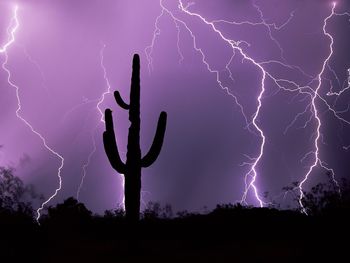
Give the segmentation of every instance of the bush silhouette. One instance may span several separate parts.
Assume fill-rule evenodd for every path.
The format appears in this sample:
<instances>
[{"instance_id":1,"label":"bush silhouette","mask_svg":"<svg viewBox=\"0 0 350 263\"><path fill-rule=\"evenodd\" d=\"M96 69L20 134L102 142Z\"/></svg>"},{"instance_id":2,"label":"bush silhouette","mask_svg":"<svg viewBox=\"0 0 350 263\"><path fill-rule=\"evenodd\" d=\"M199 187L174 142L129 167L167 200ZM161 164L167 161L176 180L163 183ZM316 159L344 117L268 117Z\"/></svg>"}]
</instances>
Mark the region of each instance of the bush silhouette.
<instances>
[{"instance_id":1,"label":"bush silhouette","mask_svg":"<svg viewBox=\"0 0 350 263\"><path fill-rule=\"evenodd\" d=\"M87 209L84 204L78 202L75 198L71 197L67 198L62 204L58 204L54 207L49 207L48 209L47 220L51 221L52 222L63 224L73 224L77 223L86 222L91 219L92 212Z\"/></svg>"}]
</instances>

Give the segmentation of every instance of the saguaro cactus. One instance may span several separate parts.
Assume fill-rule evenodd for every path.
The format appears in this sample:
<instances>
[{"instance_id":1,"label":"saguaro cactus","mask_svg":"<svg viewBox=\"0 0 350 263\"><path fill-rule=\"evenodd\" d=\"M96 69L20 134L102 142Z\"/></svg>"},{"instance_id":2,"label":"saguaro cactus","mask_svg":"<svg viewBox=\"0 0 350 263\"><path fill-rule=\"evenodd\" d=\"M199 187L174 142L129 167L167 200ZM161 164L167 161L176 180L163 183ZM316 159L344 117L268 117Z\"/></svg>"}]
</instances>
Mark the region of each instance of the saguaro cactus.
<instances>
[{"instance_id":1,"label":"saguaro cactus","mask_svg":"<svg viewBox=\"0 0 350 263\"><path fill-rule=\"evenodd\" d=\"M115 99L118 105L129 112L129 120L131 124L129 128L127 150L127 157L125 165L121 160L118 149L114 131L112 112L110 109L106 109L105 114L105 118L106 130L103 134L104 147L111 166L119 173L124 175L125 179L124 189L126 217L129 221L139 221L141 182L141 167L148 167L154 163L160 153L164 138L166 127L167 115L164 111L160 114L154 139L149 152L143 157L141 157L140 140L140 60L139 55L135 54L133 58L132 74L130 96L130 100L129 104L125 103L118 91L113 92Z\"/></svg>"}]
</instances>

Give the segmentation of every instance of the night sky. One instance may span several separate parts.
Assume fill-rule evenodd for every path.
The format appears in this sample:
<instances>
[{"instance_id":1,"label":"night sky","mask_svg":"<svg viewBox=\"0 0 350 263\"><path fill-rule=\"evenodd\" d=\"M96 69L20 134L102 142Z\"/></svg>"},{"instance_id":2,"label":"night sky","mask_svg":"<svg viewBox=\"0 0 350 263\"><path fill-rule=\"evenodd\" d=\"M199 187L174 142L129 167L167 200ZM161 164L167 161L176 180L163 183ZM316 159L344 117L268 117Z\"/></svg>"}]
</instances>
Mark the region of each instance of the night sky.
<instances>
[{"instance_id":1,"label":"night sky","mask_svg":"<svg viewBox=\"0 0 350 263\"><path fill-rule=\"evenodd\" d=\"M303 186L306 190L319 182L327 181L326 168L334 170L336 180L349 176L350 162L350 91L347 90L350 64L350 13L349 1L338 1L332 14L333 2L324 0L205 0L190 2L183 0L181 9L177 0L123 0L52 0L0 1L0 47L8 41L7 29L17 3L19 27L15 34L15 41L0 56L1 63L10 71L12 83L18 87L22 110L18 113L45 138L48 146L64 158L62 173L62 188L48 205L53 205L70 196L76 196L85 169L86 173L78 199L96 213L116 207L123 201L122 177L112 169L104 152L102 141L103 124L97 104L102 111L107 107L113 109L117 141L125 157L128 127L128 115L115 104L112 94L105 94L109 82L111 91L118 89L127 102L129 94L132 55L139 52L141 58L141 138L142 150L145 155L152 142L159 113L163 110L168 113L168 124L163 148L157 161L149 168L143 170L143 202L154 201L171 204L174 210L200 211L205 206L211 208L220 203L240 202L245 191L245 175L251 171L246 180L248 187L253 179L253 165L257 172L256 181L248 190L245 202L250 205L260 205L254 194L254 185L261 200L267 202L273 199L285 205L290 204L290 198L283 199L282 187L303 179L315 161L315 140L317 139L319 161ZM12 166L24 181L34 185L37 192L49 198L59 186L57 172L61 163L57 156L44 147L43 143L16 114L18 104L15 88L8 83L8 73L0 67L0 166ZM258 159L263 141L260 130L265 138L262 157ZM263 94L261 84L263 77L262 68L266 72ZM318 118L321 122L320 136L317 132ZM264 192L269 192L268 198L264 198ZM330 35L333 39L332 53Z\"/></svg>"}]
</instances>

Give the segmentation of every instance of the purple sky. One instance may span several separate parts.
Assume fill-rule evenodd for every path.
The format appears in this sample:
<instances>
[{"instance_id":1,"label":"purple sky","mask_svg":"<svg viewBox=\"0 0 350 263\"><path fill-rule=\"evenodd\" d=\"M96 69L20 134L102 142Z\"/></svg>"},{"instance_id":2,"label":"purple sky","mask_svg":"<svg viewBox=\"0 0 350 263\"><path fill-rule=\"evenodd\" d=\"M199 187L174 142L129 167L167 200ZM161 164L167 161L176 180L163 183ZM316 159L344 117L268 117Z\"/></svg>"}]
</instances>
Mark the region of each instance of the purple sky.
<instances>
[{"instance_id":1,"label":"purple sky","mask_svg":"<svg viewBox=\"0 0 350 263\"><path fill-rule=\"evenodd\" d=\"M96 104L107 87L101 62L101 54L103 46L104 64L112 90L118 89L127 102L130 84L132 54L141 54L141 118L142 122L141 139L143 152L147 151L152 141L159 113L163 110L168 111L168 124L164 145L159 158L153 166L143 170L143 200L172 204L175 210L198 210L205 206L211 208L218 203L231 203L241 200L244 190L244 175L251 169L251 165L243 165L259 155L261 139L252 121L258 105L257 97L260 93L262 73L260 69L237 52L228 66L233 50L213 29L198 18L178 9L178 0L164 0L165 13L156 21L162 10L159 0L136 1L106 0L53 0L17 1L20 26L16 34L16 41L8 50L8 67L11 71L13 83L18 86L22 107L21 116L46 138L49 146L64 157L65 165L62 171L62 189L51 204L76 195L82 176L82 169L93 149L93 137L96 143L96 150L91 159L79 198L90 209L99 212L116 207L122 200L122 178L110 167L102 145L102 133L104 129ZM225 0L201 0L188 7L189 12L199 14L207 20L248 21L257 25L215 23L216 28L228 39L246 41L239 46L251 58L260 63L264 61L278 61L295 67L284 67L279 63L261 64L274 79L286 79L305 86L321 72L323 64L330 52L330 40L322 31L324 20L332 12L332 1L274 0L263 1ZM314 154L304 155L313 150L317 124L310 106L310 95L280 90L271 78L267 77L260 112L255 123L263 130L266 140L264 154L256 167L258 175L255 183L261 196L267 191L271 198L281 194L281 188L295 181L301 181L314 161ZM350 113L346 112L349 106L350 92L345 91L339 96L327 96L328 91L338 92L348 86L350 17L335 15L328 20L326 29L334 38L334 52L323 74L319 94L322 99L315 99L322 125L319 143L320 157L328 167L333 168L337 178L348 177L350 151L345 148L350 142ZM58 186L57 170L61 161L44 147L41 141L15 114L17 103L15 89L8 85L6 72L0 69L0 165L15 167L19 176L26 182L35 185L37 192L49 197ZM117 107L112 96L107 95L100 107L114 109L116 132L121 151L126 151L128 115ZM6 31L16 1L1 1L0 6L0 46L8 40ZM217 71L222 85L240 101L248 120L250 133L243 116L233 97L219 86L216 73L210 73L200 52L194 49L194 37L212 71ZM325 170L318 165L310 175L310 179L305 185L306 189L316 183L326 179ZM338 1L335 11L339 14L350 10L348 1ZM246 198L249 204L258 205L251 188ZM326 101L344 121L340 121L326 106ZM150 72L145 50L153 57ZM298 114L304 112L291 127L285 132L288 126ZM311 89L316 90L317 78L310 85ZM0 56L1 64L6 60L3 52ZM151 45L155 31L157 33L152 50ZM176 18L175 22L166 9ZM183 1L185 7L189 1Z\"/></svg>"}]
</instances>

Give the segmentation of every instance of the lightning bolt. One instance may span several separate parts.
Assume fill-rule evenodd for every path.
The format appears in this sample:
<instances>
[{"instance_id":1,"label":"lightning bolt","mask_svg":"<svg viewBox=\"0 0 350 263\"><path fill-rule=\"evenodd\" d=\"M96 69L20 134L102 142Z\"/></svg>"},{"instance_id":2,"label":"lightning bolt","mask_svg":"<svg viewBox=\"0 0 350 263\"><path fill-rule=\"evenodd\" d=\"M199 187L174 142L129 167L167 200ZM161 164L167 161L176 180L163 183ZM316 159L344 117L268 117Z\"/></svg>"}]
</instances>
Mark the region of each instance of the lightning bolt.
<instances>
[{"instance_id":1,"label":"lightning bolt","mask_svg":"<svg viewBox=\"0 0 350 263\"><path fill-rule=\"evenodd\" d=\"M15 89L17 101L17 105L16 114L17 118L21 120L31 131L34 134L41 140L45 148L59 159L61 164L58 169L57 178L58 176L59 185L56 189L54 193L44 202L41 205L37 210L37 215L36 219L39 225L40 224L39 220L41 215L41 210L43 210L45 205L51 201L58 193L61 189L62 185L62 181L61 172L63 168L64 164L64 158L47 144L45 137L41 134L25 119L21 116L22 106L20 96L20 88L12 81L12 77L11 72L8 67L8 50L15 41L15 36L17 31L20 26L18 16L18 6L16 5L13 10L13 15L9 26L7 32L9 37L7 42L0 48L0 53L3 53L5 57L5 60L2 65L3 70L7 73L7 81L10 86Z\"/></svg>"},{"instance_id":2,"label":"lightning bolt","mask_svg":"<svg viewBox=\"0 0 350 263\"><path fill-rule=\"evenodd\" d=\"M304 193L303 189L303 185L306 183L314 169L318 165L329 172L330 172L333 181L337 187L340 194L339 185L335 178L334 170L326 166L325 162L320 159L320 152L319 145L321 136L321 132L320 132L322 124L317 106L316 105L316 100L319 95L319 92L323 83L322 81L322 77L332 56L334 52L333 48L334 42L333 36L327 31L327 24L330 19L335 15L336 2L332 2L332 7L331 14L324 19L323 28L323 34L330 39L329 49L330 51L324 62L320 73L318 74L317 79L318 84L316 89L312 98L312 108L317 123L316 136L314 143L314 149L315 147L314 156L314 162L309 168L303 179L298 186L299 192L300 193L299 198L299 202L301 209L303 213L307 214L307 211L303 204ZM340 96L343 92L347 90L347 87L340 92L330 92L326 94L330 96L333 95ZM348 85L350 81L348 77Z\"/></svg>"},{"instance_id":3,"label":"lightning bolt","mask_svg":"<svg viewBox=\"0 0 350 263\"><path fill-rule=\"evenodd\" d=\"M311 99L304 110L300 111L285 129L284 134L297 122L300 117L309 114L307 119L301 128L305 128L315 120L316 126L311 138L313 139L312 150L305 154L301 161L305 161L309 156L313 156L312 164L308 168L301 181L295 189L299 192L298 202L303 213L308 214L303 204L305 185L318 165L330 174L335 185L340 189L335 177L335 172L321 157L320 145L323 141L321 113L318 103L322 103L333 116L341 122L350 125L350 121L342 117L343 112L348 112L350 106L344 110L335 109L337 99L350 90L350 69L347 69L348 77L346 82L339 91L334 91L332 85L326 94L327 98L336 97L335 102L332 106L320 93L325 79L324 75L327 70L332 73L340 86L340 81L335 72L329 64L334 52L333 48L334 42L333 36L327 30L328 21L335 16L346 16L350 17L350 13L335 13L336 3L332 3L331 13L323 21L323 34L329 41L329 52L322 64L321 70L317 76L312 76L303 71L301 67L288 64L285 58L283 48L273 34L274 31L283 30L289 22L293 20L295 11L291 12L288 18L280 25L273 23L268 23L260 7L253 0L253 6L256 10L260 21L256 22L247 21L209 20L200 14L189 10L194 3L183 4L183 0L177 0L177 13L164 6L164 0L158 0L161 11L155 20L153 35L150 45L144 49L148 62L148 67L150 74L153 69L153 53L156 41L161 34L160 20L167 15L173 22L177 31L177 40L176 44L180 65L185 59L180 47L180 39L183 28L191 37L193 49L201 56L202 62L209 73L215 76L217 85L231 97L243 116L246 129L259 139L258 153L253 157L245 155L249 161L242 164L250 166L244 176L244 182L245 186L242 194L241 203L247 204L247 196L251 191L260 207L267 205L263 199L257 186L257 181L259 176L258 167L264 155L267 139L259 121L260 116L263 105L263 100L266 95L266 80L271 80L277 88L277 92L282 91L296 94L293 100L302 95L302 100ZM242 57L242 63L247 62L253 65L259 74L258 94L256 98L256 107L252 116L248 116L245 109L237 96L228 86L223 83L221 72L213 67L208 60L205 52L198 43L195 33L184 19L180 18L179 14L191 17L210 29L216 36L232 50L232 54L224 65L230 79L234 81L230 66L236 56ZM61 174L64 164L64 158L47 144L46 139L26 120L21 115L22 108L20 96L20 89L12 79L11 72L8 67L8 50L15 42L16 33L19 27L18 12L18 6L14 6L10 24L7 29L8 38L5 44L0 47L0 53L4 54L5 60L1 67L7 74L7 82L16 92L17 104L16 115L42 142L45 148L60 160L60 164L57 174L59 185L51 196L38 208L36 220L39 224L42 209L58 194L62 186L62 179ZM279 51L281 60L258 61L249 55L245 48L251 46L248 42L227 37L217 26L223 23L238 26L245 25L256 27L265 27L270 40L275 44ZM78 200L92 158L96 151L95 131L104 121L104 115L101 107L107 96L111 94L111 87L104 62L104 52L107 45L103 44L100 53L100 64L105 82L106 89L97 100L86 101L70 110L72 111L88 103L93 102L100 117L99 122L92 133L92 150L82 168L82 176L77 192ZM265 66L275 64L288 69L298 71L310 80L306 85L300 85L296 81L276 77ZM28 59L42 72L34 60L24 51ZM350 150L350 145L343 146L343 150ZM122 178L124 188L124 178ZM312 87L316 82L316 86Z\"/></svg>"},{"instance_id":4,"label":"lightning bolt","mask_svg":"<svg viewBox=\"0 0 350 263\"><path fill-rule=\"evenodd\" d=\"M286 128L284 134L295 124L299 117L310 112L311 113L309 117L302 128L306 128L314 118L317 122L314 143L315 151L307 153L303 159L312 154L316 161L310 166L307 173L297 188L300 190L299 204L302 208L303 190L303 186L309 178L310 174L317 165L328 171L331 175L335 184L338 186L335 176L334 170L328 167L325 162L320 160L319 155L319 146L322 136L320 131L321 127L321 122L320 115L315 101L319 99L335 117L343 123L350 124L350 122L339 115L344 111L336 111L319 93L322 83L322 77L330 59L333 53L333 38L326 30L327 22L333 15L348 15L348 13L338 14L335 13L335 3L333 3L331 14L324 19L323 31L324 35L331 39L330 47L331 51L323 63L321 72L316 76L312 76L303 71L299 66L287 64L284 54L283 48L273 35L273 30L277 31L282 29L293 19L295 11L291 12L289 18L280 25L273 23L267 23L259 6L253 1L253 5L257 12L260 19L260 22L242 21L238 22L219 19L210 21L201 15L188 9L195 3L184 5L182 0L178 0L178 11L188 16L195 18L211 29L218 37L222 41L228 45L232 50L232 55L225 65L230 78L233 82L232 71L228 68L237 53L245 60L255 66L261 75L259 89L259 93L256 99L257 105L255 112L251 118L247 117L244 108L234 93L226 86L222 83L219 71L212 68L206 57L205 53L198 45L195 35L188 24L184 20L179 18L170 10L164 4L164 0L160 0L159 4L162 12L156 17L151 44L145 48L145 53L148 60L148 64L149 70L153 69L153 62L152 55L156 40L160 35L161 30L159 24L160 19L167 14L175 23L177 30L177 44L179 56L184 60L179 46L180 26L186 30L190 35L192 39L193 49L200 54L202 58L202 62L206 67L208 72L216 75L216 81L219 87L232 97L235 103L239 108L245 120L248 129L260 138L260 143L258 155L254 157L244 155L250 160L241 165L249 165L249 170L244 176L245 188L240 202L246 204L249 191L252 191L259 206L262 207L266 204L260 196L256 183L258 176L257 168L264 154L264 150L266 142L266 137L263 130L259 125L259 114L260 114L266 89L265 84L268 78L276 85L277 91L283 91L297 94L293 98L303 94L303 100L310 98L310 102L303 111L296 115L294 119ZM264 26L267 30L269 38L275 43L280 52L280 56L282 61L278 60L258 61L247 54L243 47L251 45L243 40L236 40L226 37L224 33L216 26L222 23L238 26L244 25L255 26ZM297 71L310 80L306 85L300 85L292 80L277 78L264 67L271 64L275 64L288 69ZM350 76L348 82L348 86L339 92L330 91L327 96L339 96L350 88ZM311 86L314 82L318 83L315 90ZM348 150L349 146L343 146L344 150ZM251 125L254 130L250 130Z\"/></svg>"},{"instance_id":5,"label":"lightning bolt","mask_svg":"<svg viewBox=\"0 0 350 263\"><path fill-rule=\"evenodd\" d=\"M163 5L163 0L160 0L161 13L156 19L154 24L155 28L152 39L151 44L145 48L144 52L148 61L148 65L149 71L153 70L153 60L152 55L154 48L155 42L161 31L159 27L159 20L165 13L169 15L172 19L177 29L177 50L180 58L179 61L180 65L184 59L183 55L179 46L180 36L180 28L179 24L182 24L191 35L193 42L193 46L196 51L200 53L202 57L202 61L205 65L207 69L210 73L214 73L216 76L216 80L221 89L223 89L227 94L233 98L236 104L240 109L243 116L246 122L247 127L249 126L248 119L244 111L243 107L240 103L237 97L230 91L228 87L223 85L220 79L220 72L217 70L213 70L209 63L206 61L206 57L202 49L197 46L196 38L194 34L190 29L185 22L175 17L173 13ZM226 68L230 74L230 78L232 79L232 73L228 67L231 62L233 57L235 53L233 55L227 63ZM192 2L186 6L186 8L192 5Z\"/></svg>"},{"instance_id":6,"label":"lightning bolt","mask_svg":"<svg viewBox=\"0 0 350 263\"><path fill-rule=\"evenodd\" d=\"M6 56L7 52L7 51L10 47L15 41L15 36L17 31L19 27L19 22L17 14L18 14L18 5L15 5L13 11L13 15L11 19L10 23L7 29L8 39L6 43L1 47L0 48L0 53L4 53Z\"/></svg>"},{"instance_id":7,"label":"lightning bolt","mask_svg":"<svg viewBox=\"0 0 350 263\"><path fill-rule=\"evenodd\" d=\"M106 44L102 43L101 42L102 47L100 51L100 66L103 72L103 78L105 82L106 88L106 90L101 94L100 98L96 100L97 102L95 108L98 113L100 117L99 122L92 133L92 143L93 147L91 152L89 154L86 162L83 164L82 169L82 175L80 183L76 194L78 201L80 196L80 195L87 173L87 168L89 167L91 160L97 149L96 144L95 137L94 137L97 129L100 125L105 123L103 111L100 106L104 103L106 97L112 93L110 82L108 78L107 71L104 61L105 60L104 55ZM124 178L125 177L121 176L122 180L122 186L124 190ZM123 194L122 207L124 210L124 196Z\"/></svg>"},{"instance_id":8,"label":"lightning bolt","mask_svg":"<svg viewBox=\"0 0 350 263\"><path fill-rule=\"evenodd\" d=\"M38 62L32 57L28 51L25 46L21 46L23 50L24 55L25 55L29 62L33 64L39 73L41 77L41 85L45 90L48 95L49 93L49 92L48 88L46 84L46 78L44 72Z\"/></svg>"},{"instance_id":9,"label":"lightning bolt","mask_svg":"<svg viewBox=\"0 0 350 263\"><path fill-rule=\"evenodd\" d=\"M206 58L205 52L198 46L195 35L186 22L176 17L172 11L165 7L162 0L160 0L161 13L157 18L155 24L155 29L151 44L150 46L146 47L145 52L149 62L149 65L152 65L152 60L151 56L156 37L161 33L158 25L160 17L166 13L173 19L174 23L182 25L191 36L194 50L200 54L202 58L202 62L206 67L209 72L216 75L216 81L220 88L224 90L226 94L233 98L234 102L239 108L241 113L245 120L246 126L248 130L251 125L255 128L254 133L258 134L261 141L258 156L251 158L252 162L249 170L245 176L245 180L246 186L241 201L245 202L249 190L252 189L255 197L261 208L265 204L259 194L258 188L257 188L255 183L258 175L257 170L257 166L263 155L266 138L263 131L258 124L258 118L262 105L262 98L265 92L265 82L267 75L267 73L262 65L246 54L241 46L241 44L249 45L249 43L242 41L236 41L232 39L228 39L224 35L215 25L220 21L209 21L199 14L189 11L188 9L191 5L184 6L182 0L178 1L178 7L180 11L190 16L198 19L213 30L219 37L222 40L230 46L233 53L226 65L226 69L227 69L232 60L234 55L237 53L241 55L243 59L253 64L261 72L260 91L257 100L258 105L250 122L249 119L245 113L243 106L239 101L236 95L231 92L229 88L223 84L220 78L220 71L212 69L212 68ZM228 71L231 77L232 77L231 71L229 69ZM251 22L244 22L253 25Z\"/></svg>"},{"instance_id":10,"label":"lightning bolt","mask_svg":"<svg viewBox=\"0 0 350 263\"><path fill-rule=\"evenodd\" d=\"M62 118L62 122L65 122L68 116L80 108L89 104L95 103L99 101L99 99L93 99L91 100L84 97L82 98L82 102L76 105L67 111L65 113Z\"/></svg>"},{"instance_id":11,"label":"lightning bolt","mask_svg":"<svg viewBox=\"0 0 350 263\"><path fill-rule=\"evenodd\" d=\"M326 95L330 97L336 97L334 104L335 105L340 97L342 95L350 90L350 68L347 69L347 80L344 81L343 85L341 85L339 78L336 73L329 64L327 62L327 66L329 70L333 75L336 80L338 85L341 89L338 91L333 91L333 85L331 80L330 83L330 88ZM350 13L348 12L340 13L336 13L334 10L333 16L342 17L340 16L345 16L347 17L349 22L350 22ZM341 111L337 111L338 114L345 113L349 112L350 107L350 103L348 103L347 108ZM344 145L343 148L346 151L350 149L350 145ZM343 120L340 120L348 124L350 124L349 123Z\"/></svg>"},{"instance_id":12,"label":"lightning bolt","mask_svg":"<svg viewBox=\"0 0 350 263\"><path fill-rule=\"evenodd\" d=\"M87 171L87 169L90 164L91 160L97 149L96 144L96 142L94 136L95 132L94 132L93 132L91 137L92 139L93 148L91 152L89 154L86 162L83 164L82 169L82 175L80 183L78 187L77 194L76 192L76 197L79 202L80 199L80 193L83 187L84 181L86 177ZM95 131L97 129L93 130Z\"/></svg>"},{"instance_id":13,"label":"lightning bolt","mask_svg":"<svg viewBox=\"0 0 350 263\"><path fill-rule=\"evenodd\" d=\"M87 170L88 166L90 165L91 159L97 150L96 143L94 136L97 128L98 128L101 123L105 123L104 119L104 115L102 109L100 108L102 103L104 102L106 96L110 94L111 94L111 86L109 80L107 76L107 72L106 68L104 64L104 51L106 47L105 43L101 43L102 47L100 51L100 64L101 68L103 71L103 77L105 81L106 89L101 95L99 99L96 99L97 103L95 107L97 111L99 114L100 118L99 122L92 133L92 140L93 148L89 155L88 156L87 161L83 164L82 169L82 174L81 181L78 188L77 193L76 195L78 200L79 200L81 190L83 186L85 178L86 178Z\"/></svg>"}]
</instances>

